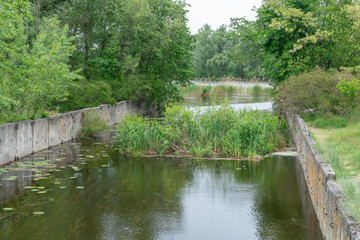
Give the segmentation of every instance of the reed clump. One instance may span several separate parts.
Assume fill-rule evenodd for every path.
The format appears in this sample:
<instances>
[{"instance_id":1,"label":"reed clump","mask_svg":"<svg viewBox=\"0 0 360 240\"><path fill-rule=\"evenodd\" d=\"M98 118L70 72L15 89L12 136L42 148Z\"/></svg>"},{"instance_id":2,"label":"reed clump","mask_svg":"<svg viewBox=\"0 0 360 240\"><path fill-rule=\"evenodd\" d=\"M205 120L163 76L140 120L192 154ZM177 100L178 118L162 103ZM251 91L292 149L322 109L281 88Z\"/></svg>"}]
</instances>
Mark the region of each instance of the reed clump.
<instances>
[{"instance_id":1,"label":"reed clump","mask_svg":"<svg viewBox=\"0 0 360 240\"><path fill-rule=\"evenodd\" d=\"M255 84L257 85L251 86L253 87L248 87L229 85L218 85L214 86L208 85L191 85L184 87L180 87L179 90L181 96L185 98L192 97L197 97L201 96L205 97L211 94L230 94L243 93L250 94L255 96L264 95L270 95L273 88L269 87L265 87Z\"/></svg>"},{"instance_id":2,"label":"reed clump","mask_svg":"<svg viewBox=\"0 0 360 240\"><path fill-rule=\"evenodd\" d=\"M286 124L285 120L274 115L250 110L234 110L231 106L225 105L218 107L212 106L204 113L181 105L177 105L166 108L164 121L154 121L135 115L126 117L118 128L119 140L116 147L123 153L131 155L167 155L171 154L181 156L218 157L256 157L268 153L285 146L285 140Z\"/></svg>"}]
</instances>

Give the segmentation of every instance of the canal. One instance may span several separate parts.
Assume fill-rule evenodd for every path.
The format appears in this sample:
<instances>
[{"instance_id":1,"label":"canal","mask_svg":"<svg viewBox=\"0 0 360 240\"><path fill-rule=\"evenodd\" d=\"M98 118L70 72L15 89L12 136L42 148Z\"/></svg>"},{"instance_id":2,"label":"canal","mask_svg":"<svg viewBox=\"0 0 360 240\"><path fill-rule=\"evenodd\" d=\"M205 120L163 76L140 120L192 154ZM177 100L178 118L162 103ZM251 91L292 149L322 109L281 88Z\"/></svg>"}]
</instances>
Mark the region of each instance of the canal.
<instances>
[{"instance_id":1,"label":"canal","mask_svg":"<svg viewBox=\"0 0 360 240\"><path fill-rule=\"evenodd\" d=\"M113 150L110 137L106 136L95 141L75 140L21 159L0 168L0 239L180 239L310 239L322 239L317 221L297 159L293 157L269 157L259 161L231 161L161 158L138 158L126 157ZM229 96L231 104L272 103L265 97L255 100L250 95ZM194 107L201 105L200 101L209 101L205 99L193 100L184 103Z\"/></svg>"}]
</instances>

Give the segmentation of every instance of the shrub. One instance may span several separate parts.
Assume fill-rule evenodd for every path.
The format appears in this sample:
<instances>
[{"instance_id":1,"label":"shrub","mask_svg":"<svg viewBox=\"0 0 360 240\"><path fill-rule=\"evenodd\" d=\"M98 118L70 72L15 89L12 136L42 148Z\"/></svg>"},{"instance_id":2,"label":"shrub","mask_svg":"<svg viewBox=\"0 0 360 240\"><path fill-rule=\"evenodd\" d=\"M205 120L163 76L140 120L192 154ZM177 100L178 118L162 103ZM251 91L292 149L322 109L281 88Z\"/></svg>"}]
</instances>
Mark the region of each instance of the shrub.
<instances>
[{"instance_id":1,"label":"shrub","mask_svg":"<svg viewBox=\"0 0 360 240\"><path fill-rule=\"evenodd\" d=\"M339 80L341 79L354 79L353 75L347 72L338 72L334 70L328 71L316 70L314 71L291 77L288 81L280 84L276 98L276 103L284 109L291 109L299 112L303 112L325 114L343 114L352 111L359 103L359 96L351 95L351 98L341 93L341 91L349 92L341 89L346 89L348 85L354 86L355 82L350 81L349 85L345 80ZM356 87L354 87L352 91L356 92Z\"/></svg>"},{"instance_id":2,"label":"shrub","mask_svg":"<svg viewBox=\"0 0 360 240\"><path fill-rule=\"evenodd\" d=\"M101 117L101 113L100 112L93 109L94 110L87 111L83 113L82 124L81 132L80 136L83 137L96 137L96 133L107 130L107 122Z\"/></svg>"},{"instance_id":3,"label":"shrub","mask_svg":"<svg viewBox=\"0 0 360 240\"><path fill-rule=\"evenodd\" d=\"M113 104L116 102L112 96L112 92L110 86L106 83L102 81L85 81L83 80L74 85L70 90L70 94L67 99L64 103L60 104L60 112L66 112L79 109L87 108L96 107L103 104Z\"/></svg>"}]
</instances>

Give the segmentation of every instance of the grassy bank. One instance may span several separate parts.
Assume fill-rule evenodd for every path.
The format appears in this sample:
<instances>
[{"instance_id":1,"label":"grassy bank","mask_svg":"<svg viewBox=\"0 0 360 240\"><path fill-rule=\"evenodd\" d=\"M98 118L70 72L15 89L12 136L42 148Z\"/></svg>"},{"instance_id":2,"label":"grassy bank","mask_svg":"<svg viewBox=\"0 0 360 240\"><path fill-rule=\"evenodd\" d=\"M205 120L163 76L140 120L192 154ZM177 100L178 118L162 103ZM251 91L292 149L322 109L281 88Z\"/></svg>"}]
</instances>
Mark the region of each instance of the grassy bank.
<instances>
[{"instance_id":1,"label":"grassy bank","mask_svg":"<svg viewBox=\"0 0 360 240\"><path fill-rule=\"evenodd\" d=\"M285 142L284 133L286 129L286 125L283 119L279 121L277 116L255 111L236 111L232 108L228 106L212 107L206 112L201 114L184 106L174 106L166 108L164 121L151 121L138 116L128 116L118 128L119 140L117 147L123 153L131 155L165 155L209 157L254 157L268 153L285 146Z\"/></svg>"},{"instance_id":2,"label":"grassy bank","mask_svg":"<svg viewBox=\"0 0 360 240\"><path fill-rule=\"evenodd\" d=\"M303 117L310 129L311 133L315 139L317 149L334 170L337 176L337 180L341 186L344 192L346 200L345 202L346 206L358 221L360 221L360 137L360 110L356 109L353 113L342 116L319 116L303 115Z\"/></svg>"},{"instance_id":3,"label":"grassy bank","mask_svg":"<svg viewBox=\"0 0 360 240\"><path fill-rule=\"evenodd\" d=\"M229 85L218 85L214 86L208 85L189 85L191 86L184 87L180 87L179 90L181 96L185 98L193 97L204 96L212 94L225 94L246 93L251 94L256 96L259 95L269 95L273 89L268 87L263 87L259 85L255 85L251 87L245 87Z\"/></svg>"}]
</instances>

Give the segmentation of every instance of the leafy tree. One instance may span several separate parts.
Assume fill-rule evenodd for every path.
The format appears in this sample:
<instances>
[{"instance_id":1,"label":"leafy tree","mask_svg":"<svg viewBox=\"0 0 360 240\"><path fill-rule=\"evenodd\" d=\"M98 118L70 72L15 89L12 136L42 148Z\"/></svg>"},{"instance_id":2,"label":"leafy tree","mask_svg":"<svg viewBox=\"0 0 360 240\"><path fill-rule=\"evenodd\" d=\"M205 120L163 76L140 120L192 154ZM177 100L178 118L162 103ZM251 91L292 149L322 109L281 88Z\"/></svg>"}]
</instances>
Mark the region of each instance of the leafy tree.
<instances>
[{"instance_id":1,"label":"leafy tree","mask_svg":"<svg viewBox=\"0 0 360 240\"><path fill-rule=\"evenodd\" d=\"M1 114L0 121L15 120L38 117L42 115L43 111L50 106L55 101L65 101L68 94L68 89L77 75L69 70L68 60L73 50L71 39L67 38L68 27L61 28L59 21L55 18L44 18L42 22L39 26L39 32L31 44L27 44L28 38L26 34L27 30L27 22L33 21L30 12L29 2L18 0L13 2L2 1L0 5L0 17L1 21L0 28L1 35L0 40L0 81L2 86L1 90L0 107Z\"/></svg>"},{"instance_id":2,"label":"leafy tree","mask_svg":"<svg viewBox=\"0 0 360 240\"><path fill-rule=\"evenodd\" d=\"M265 68L265 75L270 78L277 84L292 75L307 71L318 66L324 69L347 67L351 67L359 65L360 55L358 44L360 38L359 31L360 22L359 7L358 2L348 1L335 1L337 0L323 1L267 0L258 10L258 23L261 29L259 40L264 49L266 56L264 64Z\"/></svg>"}]
</instances>

